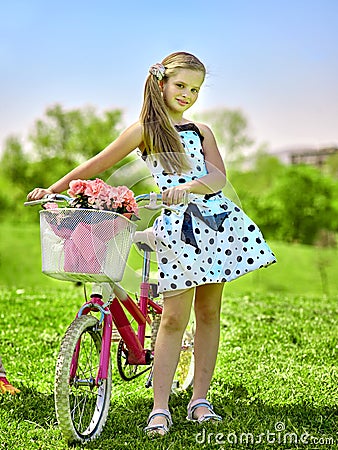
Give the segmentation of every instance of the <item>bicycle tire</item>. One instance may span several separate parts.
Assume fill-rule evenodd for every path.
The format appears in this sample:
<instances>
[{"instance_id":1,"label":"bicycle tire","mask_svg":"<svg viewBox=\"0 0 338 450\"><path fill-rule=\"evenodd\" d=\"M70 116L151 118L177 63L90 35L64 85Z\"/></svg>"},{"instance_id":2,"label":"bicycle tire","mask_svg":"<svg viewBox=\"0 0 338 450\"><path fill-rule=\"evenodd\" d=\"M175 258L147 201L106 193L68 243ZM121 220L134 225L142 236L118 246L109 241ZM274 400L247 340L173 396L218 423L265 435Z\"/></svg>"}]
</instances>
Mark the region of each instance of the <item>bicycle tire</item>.
<instances>
[{"instance_id":1,"label":"bicycle tire","mask_svg":"<svg viewBox=\"0 0 338 450\"><path fill-rule=\"evenodd\" d=\"M193 384L194 376L194 365L195 361L194 354L194 347L195 325L195 321L194 314L192 311L190 319L183 336L180 356L176 371L174 377L172 387L172 393L188 389Z\"/></svg>"},{"instance_id":2,"label":"bicycle tire","mask_svg":"<svg viewBox=\"0 0 338 450\"><path fill-rule=\"evenodd\" d=\"M95 383L99 362L102 338L98 326L99 320L93 316L85 315L75 319L69 327L62 341L57 361L55 376L55 387L54 394L57 419L63 436L69 443L88 442L98 437L101 433L106 422L109 409L112 383L111 360L109 362L108 377L98 387ZM73 355L79 339L81 339L77 368L75 377L70 381L70 373Z\"/></svg>"},{"instance_id":3,"label":"bicycle tire","mask_svg":"<svg viewBox=\"0 0 338 450\"><path fill-rule=\"evenodd\" d=\"M188 324L183 335L179 361L176 369L171 389L173 393L188 389L193 384L194 374L194 347L195 325L195 321L194 312L192 311ZM160 325L161 315L156 315L152 323L151 336L151 345L153 351L155 344L158 330Z\"/></svg>"},{"instance_id":4,"label":"bicycle tire","mask_svg":"<svg viewBox=\"0 0 338 450\"><path fill-rule=\"evenodd\" d=\"M147 372L151 370L151 366L139 365L134 365L128 364L128 351L126 347L125 342L121 339L118 344L117 353L116 360L117 358L117 367L120 377L125 381L131 381Z\"/></svg>"}]
</instances>

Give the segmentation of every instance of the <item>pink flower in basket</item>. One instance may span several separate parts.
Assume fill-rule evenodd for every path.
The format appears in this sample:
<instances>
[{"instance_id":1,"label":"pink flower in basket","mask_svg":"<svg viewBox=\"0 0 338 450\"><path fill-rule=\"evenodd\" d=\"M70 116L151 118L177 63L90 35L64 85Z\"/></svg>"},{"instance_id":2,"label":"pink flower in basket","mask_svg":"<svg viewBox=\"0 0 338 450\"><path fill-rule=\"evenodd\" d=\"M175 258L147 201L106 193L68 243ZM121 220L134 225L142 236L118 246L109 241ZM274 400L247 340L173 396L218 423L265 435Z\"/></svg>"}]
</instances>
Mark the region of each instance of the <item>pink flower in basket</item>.
<instances>
[{"instance_id":1,"label":"pink flower in basket","mask_svg":"<svg viewBox=\"0 0 338 450\"><path fill-rule=\"evenodd\" d=\"M54 209L58 209L58 204L54 202L47 202L49 203L45 203L43 207L45 208L43 209L49 210Z\"/></svg>"},{"instance_id":2,"label":"pink flower in basket","mask_svg":"<svg viewBox=\"0 0 338 450\"><path fill-rule=\"evenodd\" d=\"M83 193L90 198L96 199L101 197L105 195L105 193L109 191L109 186L100 179L96 179L94 180L88 180L86 183L85 189Z\"/></svg>"},{"instance_id":3,"label":"pink flower in basket","mask_svg":"<svg viewBox=\"0 0 338 450\"><path fill-rule=\"evenodd\" d=\"M87 182L83 180L77 179L79 180L74 180L70 182L70 189L68 190L68 194L72 197L77 197L75 196L83 194L87 186Z\"/></svg>"},{"instance_id":4,"label":"pink flower in basket","mask_svg":"<svg viewBox=\"0 0 338 450\"><path fill-rule=\"evenodd\" d=\"M51 230L58 239L63 253L63 269L65 273L98 274L106 274L106 259L115 247L119 251L117 244L119 240L114 238L123 233L129 236L133 228L126 219L109 214L89 213L84 209L112 211L131 219L132 214L138 215L138 208L132 191L125 186L112 187L99 179L93 180L74 180L70 182L68 193L74 200L71 204L67 203L66 207L83 209L83 211L69 211L65 214L50 214L55 211L47 212L45 216ZM57 209L58 204L48 203L45 209ZM109 274L112 273L109 268Z\"/></svg>"},{"instance_id":5,"label":"pink flower in basket","mask_svg":"<svg viewBox=\"0 0 338 450\"><path fill-rule=\"evenodd\" d=\"M122 214L126 214L131 213L138 214L138 208L132 191L125 186L114 187L107 184L99 178L92 180L74 180L70 182L68 193L70 196L76 199L73 204L74 207L79 208L95 209L112 211Z\"/></svg>"}]
</instances>

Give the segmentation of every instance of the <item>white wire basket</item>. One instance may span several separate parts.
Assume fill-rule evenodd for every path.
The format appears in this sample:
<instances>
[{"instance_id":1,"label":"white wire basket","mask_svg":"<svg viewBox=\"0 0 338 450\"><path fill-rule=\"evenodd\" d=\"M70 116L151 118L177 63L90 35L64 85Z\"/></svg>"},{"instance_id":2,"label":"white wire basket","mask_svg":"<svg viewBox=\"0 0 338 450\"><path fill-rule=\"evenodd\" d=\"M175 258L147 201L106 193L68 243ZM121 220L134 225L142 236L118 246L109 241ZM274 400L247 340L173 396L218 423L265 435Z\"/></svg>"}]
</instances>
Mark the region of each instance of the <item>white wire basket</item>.
<instances>
[{"instance_id":1,"label":"white wire basket","mask_svg":"<svg viewBox=\"0 0 338 450\"><path fill-rule=\"evenodd\" d=\"M70 208L40 211L40 227L42 258L42 272L54 278L67 281L98 282L120 281L122 279L136 227L136 225L123 215L108 211Z\"/></svg>"}]
</instances>

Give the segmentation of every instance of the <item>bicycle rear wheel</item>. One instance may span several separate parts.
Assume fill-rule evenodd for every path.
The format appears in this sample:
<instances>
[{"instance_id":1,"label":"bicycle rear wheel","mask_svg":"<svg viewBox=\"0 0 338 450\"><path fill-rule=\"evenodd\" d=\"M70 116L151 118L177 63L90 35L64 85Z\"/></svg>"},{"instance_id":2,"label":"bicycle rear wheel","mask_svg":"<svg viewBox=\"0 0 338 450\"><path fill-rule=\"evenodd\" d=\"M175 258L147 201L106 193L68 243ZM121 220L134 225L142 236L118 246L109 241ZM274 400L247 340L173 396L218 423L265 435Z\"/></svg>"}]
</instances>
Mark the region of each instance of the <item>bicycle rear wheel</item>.
<instances>
[{"instance_id":1,"label":"bicycle rear wheel","mask_svg":"<svg viewBox=\"0 0 338 450\"><path fill-rule=\"evenodd\" d=\"M69 443L76 442L88 442L99 436L105 424L109 410L112 378L111 373L111 363L110 361L107 380L102 380L98 387L95 382L98 371L102 339L98 326L99 320L93 316L86 315L75 319L68 329L63 339L57 361L55 379L55 404L58 423L64 437ZM77 353L76 372L72 369L73 357Z\"/></svg>"},{"instance_id":2,"label":"bicycle rear wheel","mask_svg":"<svg viewBox=\"0 0 338 450\"><path fill-rule=\"evenodd\" d=\"M174 393L181 390L185 390L193 384L194 374L194 347L195 325L195 318L194 313L192 310L189 321L184 333L182 340L180 356L172 384L172 392ZM152 337L151 342L153 351L155 344L157 335L161 319L161 315L156 315L152 323Z\"/></svg>"},{"instance_id":3,"label":"bicycle rear wheel","mask_svg":"<svg viewBox=\"0 0 338 450\"><path fill-rule=\"evenodd\" d=\"M173 382L172 387L172 391L174 392L182 390L185 390L193 384L194 374L194 347L195 325L195 319L194 314L192 311L188 325L185 331L183 336L180 357L177 368L175 373Z\"/></svg>"}]
</instances>

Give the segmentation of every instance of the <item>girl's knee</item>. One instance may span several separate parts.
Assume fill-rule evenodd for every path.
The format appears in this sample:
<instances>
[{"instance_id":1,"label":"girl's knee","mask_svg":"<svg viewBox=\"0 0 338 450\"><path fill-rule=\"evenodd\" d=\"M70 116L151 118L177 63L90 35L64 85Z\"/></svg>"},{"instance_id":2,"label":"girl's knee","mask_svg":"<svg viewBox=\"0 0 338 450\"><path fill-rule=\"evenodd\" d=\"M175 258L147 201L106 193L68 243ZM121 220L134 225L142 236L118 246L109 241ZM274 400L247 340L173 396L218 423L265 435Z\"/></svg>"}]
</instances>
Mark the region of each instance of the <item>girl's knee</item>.
<instances>
[{"instance_id":1,"label":"girl's knee","mask_svg":"<svg viewBox=\"0 0 338 450\"><path fill-rule=\"evenodd\" d=\"M194 289L186 289L171 293L172 292L166 293L164 300L164 304L161 321L161 330L170 333L180 332L182 333L187 325L190 315L192 302L194 294Z\"/></svg>"},{"instance_id":2,"label":"girl's knee","mask_svg":"<svg viewBox=\"0 0 338 450\"><path fill-rule=\"evenodd\" d=\"M161 319L161 329L168 333L170 333L183 332L186 326L186 322L180 317L178 315L168 314L163 314L162 318Z\"/></svg>"},{"instance_id":3,"label":"girl's knee","mask_svg":"<svg viewBox=\"0 0 338 450\"><path fill-rule=\"evenodd\" d=\"M217 306L210 305L206 304L202 305L196 305L195 308L195 313L197 322L202 322L206 324L212 324L219 323L220 319L220 308Z\"/></svg>"},{"instance_id":4,"label":"girl's knee","mask_svg":"<svg viewBox=\"0 0 338 450\"><path fill-rule=\"evenodd\" d=\"M195 302L195 309L196 321L201 323L202 322L206 324L217 324L220 320L221 304L223 284L213 284L201 286L197 288Z\"/></svg>"}]
</instances>

